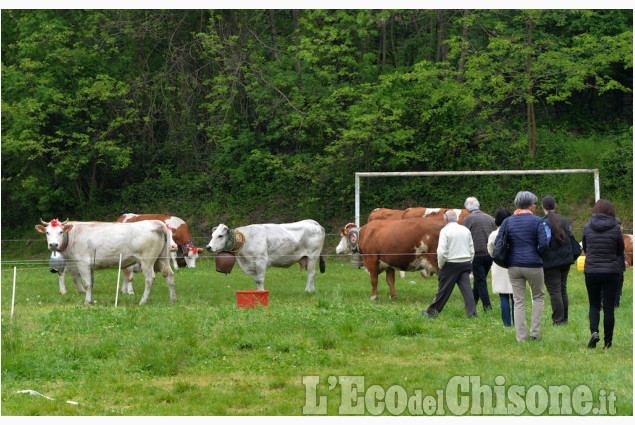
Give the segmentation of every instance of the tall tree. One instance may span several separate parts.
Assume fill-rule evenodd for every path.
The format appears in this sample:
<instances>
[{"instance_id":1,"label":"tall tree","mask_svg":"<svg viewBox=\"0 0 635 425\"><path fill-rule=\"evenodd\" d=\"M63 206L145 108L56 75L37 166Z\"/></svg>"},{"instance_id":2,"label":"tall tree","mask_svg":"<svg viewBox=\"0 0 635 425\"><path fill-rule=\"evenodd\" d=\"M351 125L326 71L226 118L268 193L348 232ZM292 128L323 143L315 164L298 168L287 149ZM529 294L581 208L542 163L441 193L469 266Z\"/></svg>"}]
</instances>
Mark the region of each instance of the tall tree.
<instances>
[{"instance_id":1,"label":"tall tree","mask_svg":"<svg viewBox=\"0 0 635 425\"><path fill-rule=\"evenodd\" d=\"M533 19L530 15L526 20L527 28L527 65L526 69L527 77L527 95L526 99L527 105L527 126L528 148L530 156L534 156L536 152L536 140L537 136L536 127L536 121L534 107L533 83L531 63L533 43Z\"/></svg>"}]
</instances>

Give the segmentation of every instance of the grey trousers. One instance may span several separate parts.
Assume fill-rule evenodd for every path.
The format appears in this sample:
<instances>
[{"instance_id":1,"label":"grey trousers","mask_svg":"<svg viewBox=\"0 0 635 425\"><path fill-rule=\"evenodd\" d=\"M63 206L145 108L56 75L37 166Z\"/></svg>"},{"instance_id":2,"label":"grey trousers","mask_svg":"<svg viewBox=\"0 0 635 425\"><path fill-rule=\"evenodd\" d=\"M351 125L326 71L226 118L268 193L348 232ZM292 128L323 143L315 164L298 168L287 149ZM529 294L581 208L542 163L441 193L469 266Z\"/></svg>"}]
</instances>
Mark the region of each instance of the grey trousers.
<instances>
[{"instance_id":1,"label":"grey trousers","mask_svg":"<svg viewBox=\"0 0 635 425\"><path fill-rule=\"evenodd\" d=\"M532 301L531 327L529 333L532 338L538 338L541 324L541 318L544 306L545 293L543 269L539 268L510 267L508 270L509 279L512 286L514 303L514 323L517 341L528 341L528 335L526 317L526 283L530 286Z\"/></svg>"},{"instance_id":2,"label":"grey trousers","mask_svg":"<svg viewBox=\"0 0 635 425\"><path fill-rule=\"evenodd\" d=\"M447 262L444 266L438 273L438 290L433 302L427 310L428 313L434 316L441 312L448 300L454 288L454 285L457 284L464 299L466 313L469 317L476 316L476 307L470 283L471 262L456 263Z\"/></svg>"}]
</instances>

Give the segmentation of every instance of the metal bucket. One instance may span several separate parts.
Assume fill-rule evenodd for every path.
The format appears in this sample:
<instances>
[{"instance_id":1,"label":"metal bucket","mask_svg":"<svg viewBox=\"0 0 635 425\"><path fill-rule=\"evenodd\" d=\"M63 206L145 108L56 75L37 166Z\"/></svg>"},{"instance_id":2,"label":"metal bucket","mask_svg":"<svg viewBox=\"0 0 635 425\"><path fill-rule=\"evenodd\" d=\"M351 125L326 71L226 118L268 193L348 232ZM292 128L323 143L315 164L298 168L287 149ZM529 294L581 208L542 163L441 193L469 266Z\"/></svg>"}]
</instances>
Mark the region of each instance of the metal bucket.
<instances>
[{"instance_id":1,"label":"metal bucket","mask_svg":"<svg viewBox=\"0 0 635 425\"><path fill-rule=\"evenodd\" d=\"M363 258L361 254L359 253L353 253L351 257L351 265L352 267L361 268L363 265Z\"/></svg>"}]
</instances>

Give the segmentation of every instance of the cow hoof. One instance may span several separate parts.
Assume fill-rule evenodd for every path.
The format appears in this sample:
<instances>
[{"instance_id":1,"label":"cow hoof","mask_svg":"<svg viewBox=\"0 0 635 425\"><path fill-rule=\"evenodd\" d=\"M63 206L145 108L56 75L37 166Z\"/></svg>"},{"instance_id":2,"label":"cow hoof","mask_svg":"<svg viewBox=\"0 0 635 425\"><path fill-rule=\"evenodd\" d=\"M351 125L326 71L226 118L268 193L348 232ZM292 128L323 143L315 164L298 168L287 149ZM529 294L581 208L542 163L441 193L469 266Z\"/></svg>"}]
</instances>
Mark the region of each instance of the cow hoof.
<instances>
[{"instance_id":1,"label":"cow hoof","mask_svg":"<svg viewBox=\"0 0 635 425\"><path fill-rule=\"evenodd\" d=\"M370 299L372 301L376 301L378 298L378 296L374 295L375 296L371 296Z\"/></svg>"},{"instance_id":2,"label":"cow hoof","mask_svg":"<svg viewBox=\"0 0 635 425\"><path fill-rule=\"evenodd\" d=\"M62 295L66 295L68 293L65 291L60 291L61 296Z\"/></svg>"},{"instance_id":3,"label":"cow hoof","mask_svg":"<svg viewBox=\"0 0 635 425\"><path fill-rule=\"evenodd\" d=\"M390 299L393 300L397 299L397 298L396 294L395 296L390 296Z\"/></svg>"},{"instance_id":4,"label":"cow hoof","mask_svg":"<svg viewBox=\"0 0 635 425\"><path fill-rule=\"evenodd\" d=\"M142 299L139 303L139 305L143 305L147 303L147 300Z\"/></svg>"}]
</instances>

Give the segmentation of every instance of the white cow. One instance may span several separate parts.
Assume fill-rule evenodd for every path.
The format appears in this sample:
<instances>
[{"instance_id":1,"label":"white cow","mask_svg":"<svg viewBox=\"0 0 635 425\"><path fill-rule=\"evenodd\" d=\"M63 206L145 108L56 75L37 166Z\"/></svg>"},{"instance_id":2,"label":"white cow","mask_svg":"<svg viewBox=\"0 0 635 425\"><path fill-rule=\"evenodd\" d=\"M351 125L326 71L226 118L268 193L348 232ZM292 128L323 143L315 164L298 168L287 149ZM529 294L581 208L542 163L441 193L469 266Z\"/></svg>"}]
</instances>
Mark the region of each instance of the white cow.
<instances>
[{"instance_id":1,"label":"white cow","mask_svg":"<svg viewBox=\"0 0 635 425\"><path fill-rule=\"evenodd\" d=\"M81 293L85 293L85 289L82 283L80 276L75 272L71 270L64 264L62 267L58 267L57 270L51 269L51 272L57 272L59 279L59 291L61 295L66 295L67 291L65 285L65 275L68 270L80 294ZM134 273L141 273L141 268L139 264L135 264L127 268L124 268L123 281L121 288L121 293L126 294L135 295L132 283ZM172 258L178 248L178 247L175 241L174 241L172 232L170 232L170 253ZM77 223L86 223L84 222L67 221L63 223L67 223L69 225L73 225ZM48 223L42 221L43 224L48 225ZM195 258L199 258L197 254Z\"/></svg>"},{"instance_id":2,"label":"white cow","mask_svg":"<svg viewBox=\"0 0 635 425\"><path fill-rule=\"evenodd\" d=\"M46 226L36 224L36 230L46 234L49 250L63 252L66 259L66 268L74 275L80 275L85 286L86 294L85 304L92 304L92 289L94 281L94 270L108 268L118 268L120 255L122 253L122 267L128 267L138 262L145 277L145 292L139 304L147 303L155 277L155 271L161 271L169 287L172 303L176 298L174 287L174 275L169 263L170 237L171 233L165 224L159 221L146 221L130 223L75 222L71 223L53 220L49 223L42 221Z\"/></svg>"},{"instance_id":3,"label":"white cow","mask_svg":"<svg viewBox=\"0 0 635 425\"><path fill-rule=\"evenodd\" d=\"M187 225L184 220L176 216L160 214L140 214L127 213L120 216L116 222L133 222L147 220L159 220L165 223L172 232L172 237L177 246L176 248L172 249L171 256L173 263L173 267L176 271L181 267L186 267L195 268L197 258L199 257L197 248L195 248L192 238Z\"/></svg>"},{"instance_id":4,"label":"white cow","mask_svg":"<svg viewBox=\"0 0 635 425\"><path fill-rule=\"evenodd\" d=\"M300 263L301 268L307 268L308 278L305 292L314 292L316 266L319 259L320 265L320 271L324 274L325 264L321 253L325 236L324 228L314 220L304 220L295 223L279 224L256 224L230 229L226 225L221 224L213 229L212 237L206 249L211 252L227 251L235 253L238 264L243 272L253 277L259 290L263 290L266 269L270 267L289 267L296 263Z\"/></svg>"}]
</instances>

